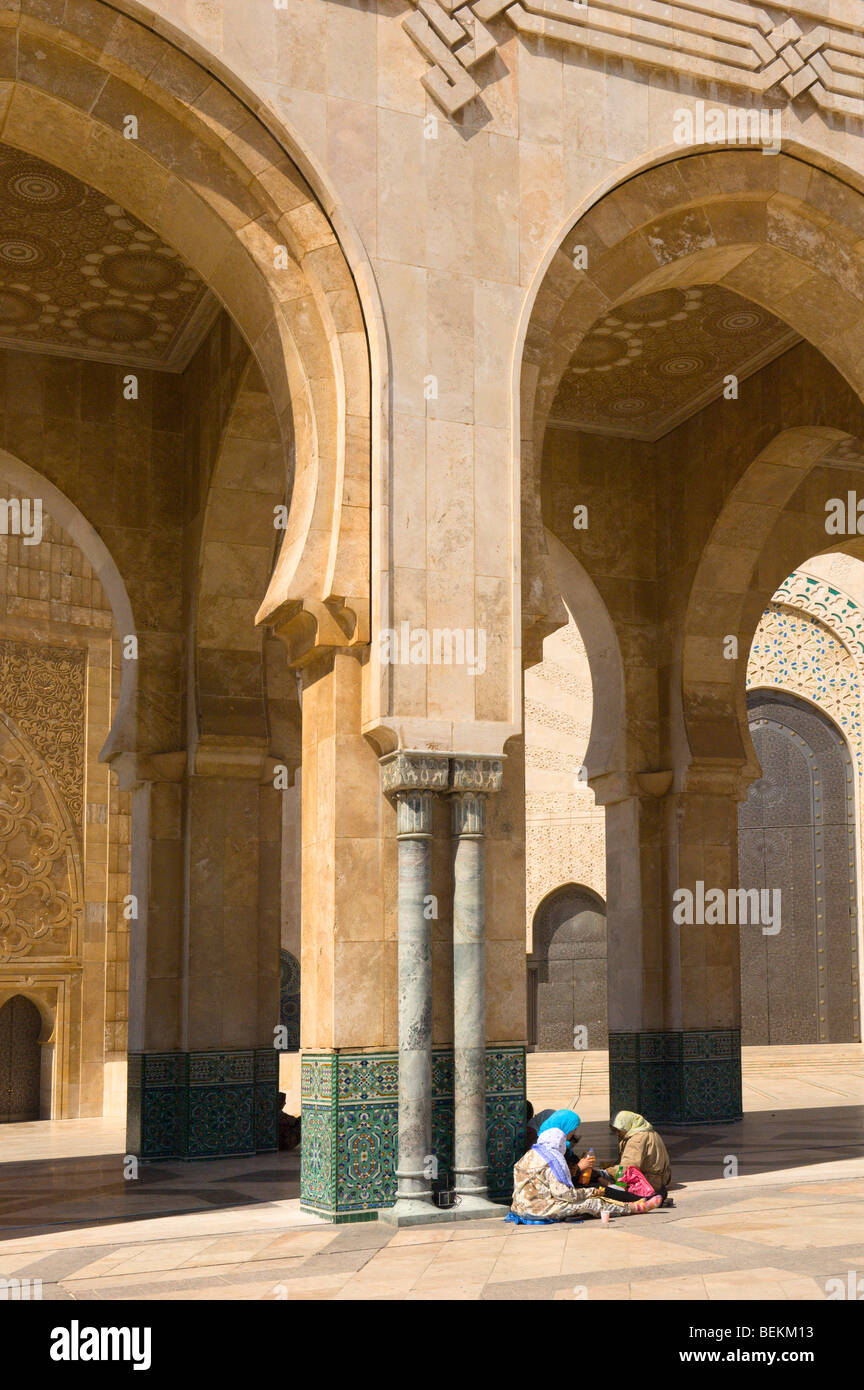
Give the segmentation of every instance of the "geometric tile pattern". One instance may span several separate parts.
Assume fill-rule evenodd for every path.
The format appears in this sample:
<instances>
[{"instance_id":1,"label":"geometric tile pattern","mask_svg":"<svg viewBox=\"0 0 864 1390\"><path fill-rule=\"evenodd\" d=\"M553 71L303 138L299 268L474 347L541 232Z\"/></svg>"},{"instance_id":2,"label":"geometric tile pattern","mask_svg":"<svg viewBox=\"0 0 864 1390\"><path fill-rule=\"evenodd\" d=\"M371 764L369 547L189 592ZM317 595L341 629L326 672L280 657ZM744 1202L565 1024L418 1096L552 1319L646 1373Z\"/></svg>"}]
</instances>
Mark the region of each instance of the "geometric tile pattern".
<instances>
[{"instance_id":1,"label":"geometric tile pattern","mask_svg":"<svg viewBox=\"0 0 864 1390\"><path fill-rule=\"evenodd\" d=\"M143 1160L166 1159L220 1158L272 1151L278 1149L278 1054L273 1048L193 1053L129 1054L127 1141L128 1150Z\"/></svg>"},{"instance_id":2,"label":"geometric tile pattern","mask_svg":"<svg viewBox=\"0 0 864 1390\"><path fill-rule=\"evenodd\" d=\"M826 622L798 609L777 603L776 596L763 615L753 641L747 671L748 690L774 686L801 695L824 710L845 733L860 761L861 753L861 692L858 668L852 653Z\"/></svg>"},{"instance_id":3,"label":"geometric tile pattern","mask_svg":"<svg viewBox=\"0 0 864 1390\"><path fill-rule=\"evenodd\" d=\"M619 1032L609 1034L610 1114L624 1108L649 1115L654 1123L715 1123L738 1120L742 1113L741 1053L740 1030L736 1029L707 1030Z\"/></svg>"},{"instance_id":4,"label":"geometric tile pattern","mask_svg":"<svg viewBox=\"0 0 864 1390\"><path fill-rule=\"evenodd\" d=\"M394 1205L398 1143L398 1055L394 1053L339 1053L304 1053L301 1065L302 1145L301 1198L303 1208L339 1222L373 1219L377 1210ZM486 1057L486 1087L488 1178L491 1197L507 1202L512 1192L512 1169L524 1145L525 1117L525 1052L523 1047L488 1047ZM433 1144L440 1180L446 1182L453 1162L453 1050L441 1049L433 1052Z\"/></svg>"}]
</instances>

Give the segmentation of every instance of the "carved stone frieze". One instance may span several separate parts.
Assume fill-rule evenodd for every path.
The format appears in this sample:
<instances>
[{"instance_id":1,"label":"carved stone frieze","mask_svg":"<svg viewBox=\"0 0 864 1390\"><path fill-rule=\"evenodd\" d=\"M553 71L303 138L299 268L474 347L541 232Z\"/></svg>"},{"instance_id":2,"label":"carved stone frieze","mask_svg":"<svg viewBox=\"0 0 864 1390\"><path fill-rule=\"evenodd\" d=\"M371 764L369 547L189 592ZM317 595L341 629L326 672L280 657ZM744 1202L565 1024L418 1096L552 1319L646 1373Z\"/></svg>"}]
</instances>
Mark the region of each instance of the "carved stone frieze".
<instances>
[{"instance_id":1,"label":"carved stone frieze","mask_svg":"<svg viewBox=\"0 0 864 1390\"><path fill-rule=\"evenodd\" d=\"M459 755L421 751L401 751L384 756L380 762L383 794L393 796L412 791L451 792L469 791L489 794L501 790L503 775L503 757Z\"/></svg>"},{"instance_id":2,"label":"carved stone frieze","mask_svg":"<svg viewBox=\"0 0 864 1390\"><path fill-rule=\"evenodd\" d=\"M386 795L394 795L400 792L415 790L444 791L448 785L448 756L422 752L399 752L387 756L381 760L382 791Z\"/></svg>"},{"instance_id":3,"label":"carved stone frieze","mask_svg":"<svg viewBox=\"0 0 864 1390\"><path fill-rule=\"evenodd\" d=\"M474 791L488 794L500 791L503 783L503 759L474 756L460 756L451 758L450 779L451 789L455 791Z\"/></svg>"},{"instance_id":4,"label":"carved stone frieze","mask_svg":"<svg viewBox=\"0 0 864 1390\"><path fill-rule=\"evenodd\" d=\"M411 0L414 8L402 24L431 64L422 84L448 117L459 113L482 89L483 69L511 31L528 38L552 40L602 57L617 58L713 83L725 82L757 97L770 96L794 100L806 94L821 112L864 119L864 36L859 25L837 18L827 19L819 0L807 0L772 13L749 0L692 0L679 4L658 0L639 0L638 5L615 0L469 0Z\"/></svg>"}]
</instances>

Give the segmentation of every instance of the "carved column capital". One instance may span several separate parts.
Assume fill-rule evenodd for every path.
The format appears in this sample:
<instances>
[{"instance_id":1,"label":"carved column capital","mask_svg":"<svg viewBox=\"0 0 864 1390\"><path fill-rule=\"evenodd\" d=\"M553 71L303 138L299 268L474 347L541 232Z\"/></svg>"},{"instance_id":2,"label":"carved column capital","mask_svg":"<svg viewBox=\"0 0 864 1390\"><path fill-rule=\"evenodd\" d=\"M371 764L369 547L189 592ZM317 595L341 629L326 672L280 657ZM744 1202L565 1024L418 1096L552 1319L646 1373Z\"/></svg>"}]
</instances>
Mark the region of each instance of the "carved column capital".
<instances>
[{"instance_id":1,"label":"carved column capital","mask_svg":"<svg viewBox=\"0 0 864 1390\"><path fill-rule=\"evenodd\" d=\"M448 786L448 755L424 751L399 751L384 756L380 761L383 794L394 797L397 793L423 790L431 792L446 791Z\"/></svg>"},{"instance_id":2,"label":"carved column capital","mask_svg":"<svg viewBox=\"0 0 864 1390\"><path fill-rule=\"evenodd\" d=\"M446 791L448 783L448 757L424 752L400 752L384 756L380 763L383 794L395 800L397 812L397 839L431 839L434 793Z\"/></svg>"},{"instance_id":3,"label":"carved column capital","mask_svg":"<svg viewBox=\"0 0 864 1390\"><path fill-rule=\"evenodd\" d=\"M459 838L471 837L482 838L486 832L486 792L463 791L451 795L451 820L453 836Z\"/></svg>"},{"instance_id":4,"label":"carved column capital","mask_svg":"<svg viewBox=\"0 0 864 1390\"><path fill-rule=\"evenodd\" d=\"M454 755L450 760L450 789L455 792L472 791L488 794L500 791L503 783L503 757L496 757L465 755Z\"/></svg>"}]
</instances>

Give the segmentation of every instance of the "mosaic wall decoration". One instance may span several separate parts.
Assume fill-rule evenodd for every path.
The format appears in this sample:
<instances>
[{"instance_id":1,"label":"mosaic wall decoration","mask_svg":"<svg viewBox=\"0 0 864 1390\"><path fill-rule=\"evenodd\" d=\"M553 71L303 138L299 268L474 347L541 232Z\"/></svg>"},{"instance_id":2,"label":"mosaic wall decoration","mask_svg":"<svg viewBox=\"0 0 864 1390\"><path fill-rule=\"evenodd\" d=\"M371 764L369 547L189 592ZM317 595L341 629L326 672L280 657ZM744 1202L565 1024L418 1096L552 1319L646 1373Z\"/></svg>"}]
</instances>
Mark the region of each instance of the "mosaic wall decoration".
<instances>
[{"instance_id":1,"label":"mosaic wall decoration","mask_svg":"<svg viewBox=\"0 0 864 1390\"><path fill-rule=\"evenodd\" d=\"M41 159L0 143L0 345L176 371L183 370L218 312L218 305L204 283L180 255L123 208L112 203L105 195Z\"/></svg>"},{"instance_id":2,"label":"mosaic wall decoration","mask_svg":"<svg viewBox=\"0 0 864 1390\"><path fill-rule=\"evenodd\" d=\"M742 1118L740 1030L736 1029L609 1033L610 1114L620 1109L628 1109L651 1116L652 1122L691 1124L730 1122Z\"/></svg>"},{"instance_id":3,"label":"mosaic wall decoration","mask_svg":"<svg viewBox=\"0 0 864 1390\"><path fill-rule=\"evenodd\" d=\"M278 1149L278 1053L272 1048L250 1050L194 1053L129 1054L128 1084L127 1148L143 1160L217 1158L249 1155Z\"/></svg>"},{"instance_id":4,"label":"mosaic wall decoration","mask_svg":"<svg viewBox=\"0 0 864 1390\"><path fill-rule=\"evenodd\" d=\"M859 758L861 754L861 687L858 667L851 651L829 623L832 615L827 609L823 619L788 603L778 602L776 598L763 615L752 644L747 673L747 688L779 688L801 696L822 708L843 731ZM858 621L864 625L859 609Z\"/></svg>"},{"instance_id":5,"label":"mosaic wall decoration","mask_svg":"<svg viewBox=\"0 0 864 1390\"><path fill-rule=\"evenodd\" d=\"M392 1206L395 1200L398 1139L398 1057L396 1053L342 1053L305 1053L301 1068L302 1142L301 1201L304 1208L340 1222L373 1219L377 1209ZM487 1141L489 1194L496 1200L509 1201L512 1189L512 1169L524 1146L525 1120L525 1047L487 1048ZM453 1160L453 1051L437 1050L433 1055L433 1142L440 1180L446 1182Z\"/></svg>"}]
</instances>

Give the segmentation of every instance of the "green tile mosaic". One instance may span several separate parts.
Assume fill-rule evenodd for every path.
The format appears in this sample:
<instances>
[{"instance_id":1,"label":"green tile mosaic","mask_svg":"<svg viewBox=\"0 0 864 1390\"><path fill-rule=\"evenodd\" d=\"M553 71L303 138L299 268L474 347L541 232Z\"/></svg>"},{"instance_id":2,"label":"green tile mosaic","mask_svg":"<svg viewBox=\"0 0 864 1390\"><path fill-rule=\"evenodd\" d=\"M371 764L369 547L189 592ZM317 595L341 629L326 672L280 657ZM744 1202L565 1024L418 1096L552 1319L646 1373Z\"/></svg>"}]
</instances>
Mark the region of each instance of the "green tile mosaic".
<instances>
[{"instance_id":1,"label":"green tile mosaic","mask_svg":"<svg viewBox=\"0 0 864 1390\"><path fill-rule=\"evenodd\" d=\"M302 1142L301 1201L304 1208L335 1221L373 1218L377 1209L391 1206L395 1200L398 1135L398 1058L395 1052L379 1053L304 1053L301 1065ZM507 1202L511 1196L513 1166L523 1149L525 1129L525 1049L521 1046L487 1048L487 1122L490 1196ZM449 1173L452 1163L453 1125L453 1063L451 1051L437 1049L433 1055L433 1144L441 1178Z\"/></svg>"},{"instance_id":2,"label":"green tile mosaic","mask_svg":"<svg viewBox=\"0 0 864 1390\"><path fill-rule=\"evenodd\" d=\"M274 1151L278 1148L278 1054L271 1048L252 1050L130 1054L128 1077L127 1150L143 1160L218 1158Z\"/></svg>"},{"instance_id":3,"label":"green tile mosaic","mask_svg":"<svg viewBox=\"0 0 864 1390\"><path fill-rule=\"evenodd\" d=\"M609 1033L610 1114L620 1109L631 1109L643 1114L654 1122L695 1124L728 1122L742 1117L741 1046L740 1029Z\"/></svg>"}]
</instances>

